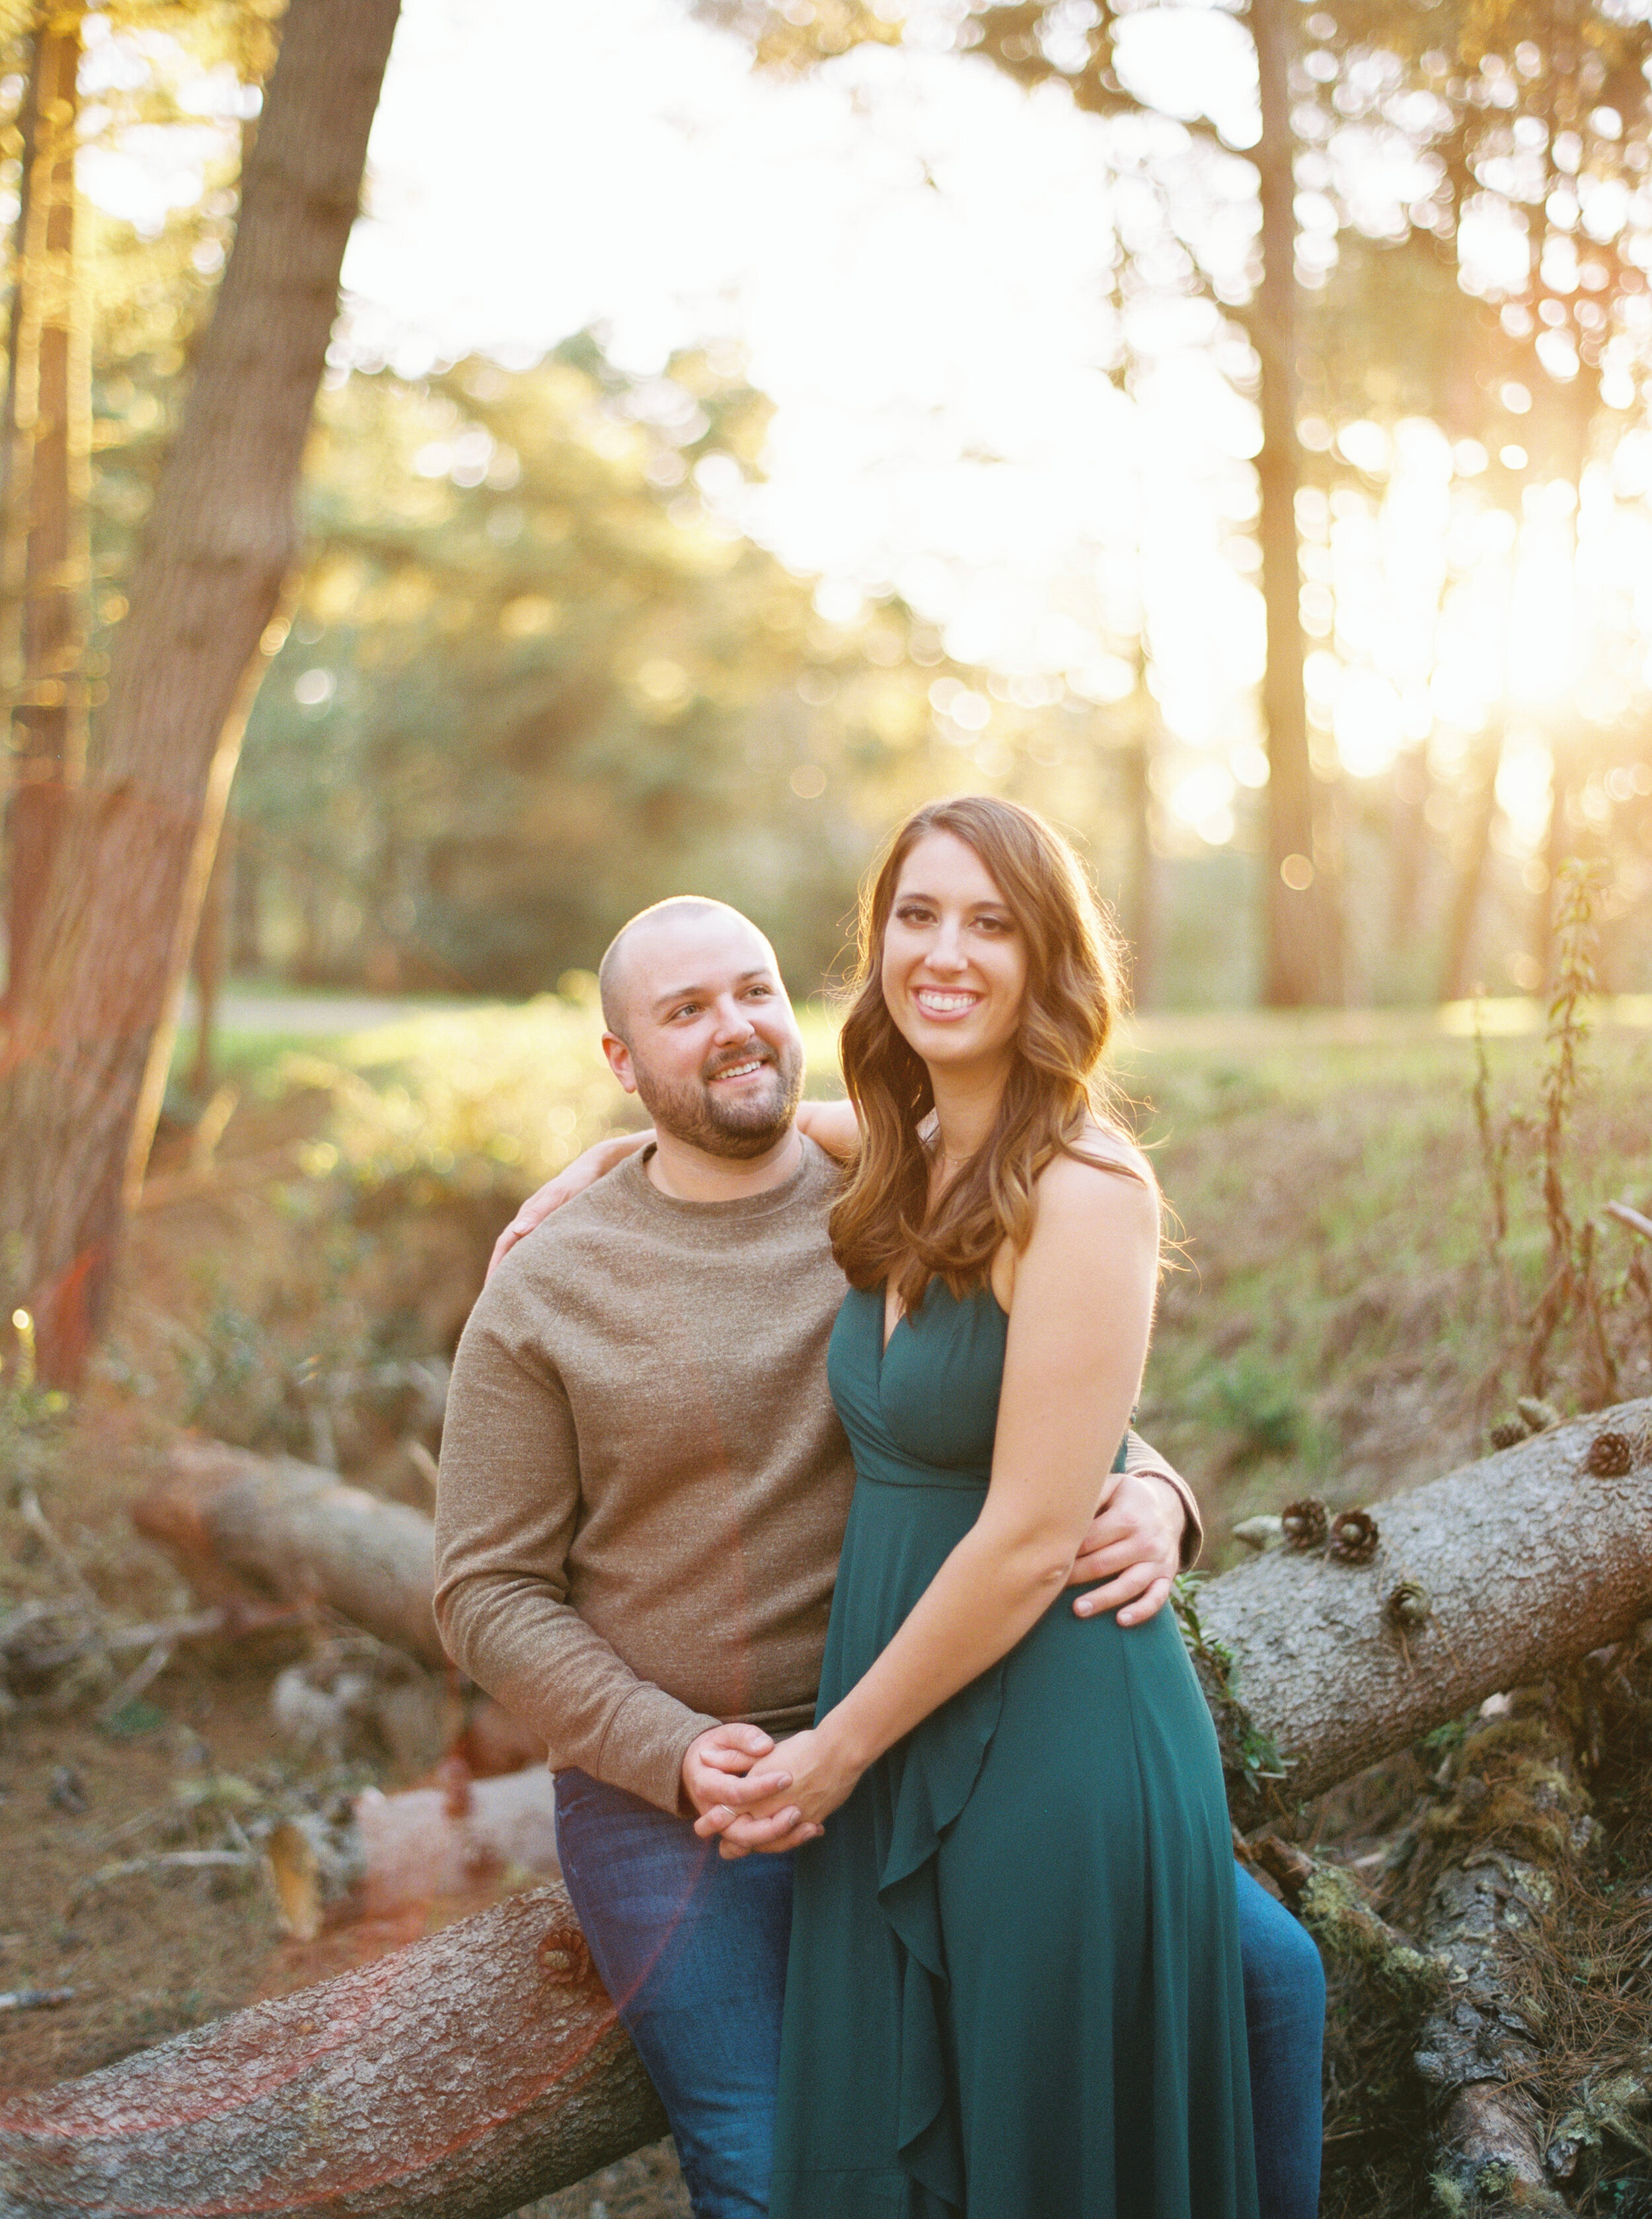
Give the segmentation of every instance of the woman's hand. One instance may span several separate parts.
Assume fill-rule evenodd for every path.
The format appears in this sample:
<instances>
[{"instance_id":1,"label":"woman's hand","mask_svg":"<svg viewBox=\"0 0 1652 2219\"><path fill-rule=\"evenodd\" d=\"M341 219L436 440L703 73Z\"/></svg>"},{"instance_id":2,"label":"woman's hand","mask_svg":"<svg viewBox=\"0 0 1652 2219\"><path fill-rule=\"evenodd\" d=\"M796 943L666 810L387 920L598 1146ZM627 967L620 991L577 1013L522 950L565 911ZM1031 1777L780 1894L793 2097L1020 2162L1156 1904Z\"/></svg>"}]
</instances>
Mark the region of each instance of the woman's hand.
<instances>
[{"instance_id":1,"label":"woman's hand","mask_svg":"<svg viewBox=\"0 0 1652 2219\"><path fill-rule=\"evenodd\" d=\"M553 1211L575 1197L630 1154L654 1140L652 1130L614 1136L593 1144L525 1201L500 1235L490 1257L487 1277L490 1277L506 1254Z\"/></svg>"},{"instance_id":2,"label":"woman's hand","mask_svg":"<svg viewBox=\"0 0 1652 2219\"><path fill-rule=\"evenodd\" d=\"M852 1793L866 1767L854 1758L830 1729L830 1715L821 1727L804 1731L786 1741L763 1771L772 1777L775 1764L785 1768L785 1785L748 1800L741 1784L731 1783L724 1800L707 1810L696 1823L695 1831L702 1839L719 1838L719 1854L725 1859L739 1858L755 1850L771 1853L793 1849L820 1837L826 1819ZM776 1831L775 1821L789 1817L791 1823Z\"/></svg>"}]
</instances>

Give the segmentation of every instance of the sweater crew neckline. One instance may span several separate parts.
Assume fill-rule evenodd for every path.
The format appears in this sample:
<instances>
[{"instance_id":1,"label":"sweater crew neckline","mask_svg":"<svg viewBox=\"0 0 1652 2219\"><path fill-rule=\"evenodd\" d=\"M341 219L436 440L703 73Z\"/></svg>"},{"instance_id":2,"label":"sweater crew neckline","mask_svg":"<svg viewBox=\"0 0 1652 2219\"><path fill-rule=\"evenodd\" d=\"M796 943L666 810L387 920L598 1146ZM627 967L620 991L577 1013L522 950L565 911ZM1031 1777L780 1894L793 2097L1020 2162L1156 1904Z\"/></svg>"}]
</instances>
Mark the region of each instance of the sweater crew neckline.
<instances>
[{"instance_id":1,"label":"sweater crew neckline","mask_svg":"<svg viewBox=\"0 0 1652 2219\"><path fill-rule=\"evenodd\" d=\"M787 1209L806 1188L825 1159L817 1145L800 1133L801 1149L798 1165L779 1184L750 1195L717 1201L697 1201L668 1195L656 1186L649 1175L646 1165L657 1150L652 1142L632 1156L612 1176L624 1182L625 1199L633 1209L677 1218L723 1222L748 1222Z\"/></svg>"}]
</instances>

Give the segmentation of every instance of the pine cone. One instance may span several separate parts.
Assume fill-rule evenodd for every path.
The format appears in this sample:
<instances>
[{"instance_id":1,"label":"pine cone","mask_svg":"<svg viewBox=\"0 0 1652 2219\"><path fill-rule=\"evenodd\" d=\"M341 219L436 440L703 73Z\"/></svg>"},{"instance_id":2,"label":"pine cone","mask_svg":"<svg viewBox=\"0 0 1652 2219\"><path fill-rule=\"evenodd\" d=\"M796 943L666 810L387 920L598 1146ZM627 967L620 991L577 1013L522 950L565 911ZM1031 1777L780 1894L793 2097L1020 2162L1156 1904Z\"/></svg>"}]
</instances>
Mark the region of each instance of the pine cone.
<instances>
[{"instance_id":1,"label":"pine cone","mask_svg":"<svg viewBox=\"0 0 1652 2219\"><path fill-rule=\"evenodd\" d=\"M1635 1464L1635 1444L1630 1436L1618 1431L1607 1429L1598 1433L1591 1441L1585 1459L1585 1469L1590 1475L1604 1477L1625 1476L1633 1470Z\"/></svg>"},{"instance_id":2,"label":"pine cone","mask_svg":"<svg viewBox=\"0 0 1652 2219\"><path fill-rule=\"evenodd\" d=\"M1351 1509L1339 1514L1330 1527L1330 1553L1337 1561L1351 1566L1363 1564L1370 1560L1377 1550L1379 1535L1376 1521L1363 1509Z\"/></svg>"},{"instance_id":3,"label":"pine cone","mask_svg":"<svg viewBox=\"0 0 1652 2219\"><path fill-rule=\"evenodd\" d=\"M1420 1582L1406 1578L1397 1583L1386 1599L1385 1612L1390 1621L1403 1628L1419 1625L1430 1616L1432 1607L1432 1596Z\"/></svg>"},{"instance_id":4,"label":"pine cone","mask_svg":"<svg viewBox=\"0 0 1652 2219\"><path fill-rule=\"evenodd\" d=\"M1280 1514L1287 1547L1304 1551L1320 1548L1326 1541L1328 1527L1328 1515L1326 1506L1320 1499L1310 1496L1289 1503Z\"/></svg>"},{"instance_id":5,"label":"pine cone","mask_svg":"<svg viewBox=\"0 0 1652 2219\"><path fill-rule=\"evenodd\" d=\"M1562 1424L1561 1414L1551 1403L1542 1398L1532 1396L1521 1396L1517 1399L1516 1408L1530 1432L1535 1434Z\"/></svg>"},{"instance_id":6,"label":"pine cone","mask_svg":"<svg viewBox=\"0 0 1652 2219\"><path fill-rule=\"evenodd\" d=\"M1513 1420L1496 1424L1491 1427L1489 1436L1491 1448L1494 1451L1505 1450L1517 1445L1527 1438L1527 1427L1522 1420Z\"/></svg>"}]
</instances>

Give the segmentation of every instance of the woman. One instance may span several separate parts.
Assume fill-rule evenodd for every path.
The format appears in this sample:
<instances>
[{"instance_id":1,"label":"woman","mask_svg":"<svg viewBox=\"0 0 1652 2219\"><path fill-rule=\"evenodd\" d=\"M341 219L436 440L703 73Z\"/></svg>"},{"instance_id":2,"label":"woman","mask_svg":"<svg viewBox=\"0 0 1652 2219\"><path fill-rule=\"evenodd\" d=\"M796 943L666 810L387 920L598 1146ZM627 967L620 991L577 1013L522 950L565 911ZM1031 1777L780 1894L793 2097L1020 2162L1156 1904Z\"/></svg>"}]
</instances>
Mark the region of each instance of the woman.
<instances>
[{"instance_id":1,"label":"woman","mask_svg":"<svg viewBox=\"0 0 1652 2219\"><path fill-rule=\"evenodd\" d=\"M1103 1113L1096 1072L1119 998L1111 947L1070 849L1031 811L972 796L922 808L899 830L863 907L860 979L842 1037L845 1077L864 1138L830 1228L849 1288L830 1345L830 1386L855 1453L857 1483L835 1594L817 1725L784 1744L800 1841L786 2016L773 2219L1254 2219L1256 2205L1230 1833L1214 1730L1170 1613L1134 1627L1078 1620L1057 1601L1127 1427L1145 1358L1158 1268L1158 1209L1151 1170Z\"/></svg>"}]
</instances>

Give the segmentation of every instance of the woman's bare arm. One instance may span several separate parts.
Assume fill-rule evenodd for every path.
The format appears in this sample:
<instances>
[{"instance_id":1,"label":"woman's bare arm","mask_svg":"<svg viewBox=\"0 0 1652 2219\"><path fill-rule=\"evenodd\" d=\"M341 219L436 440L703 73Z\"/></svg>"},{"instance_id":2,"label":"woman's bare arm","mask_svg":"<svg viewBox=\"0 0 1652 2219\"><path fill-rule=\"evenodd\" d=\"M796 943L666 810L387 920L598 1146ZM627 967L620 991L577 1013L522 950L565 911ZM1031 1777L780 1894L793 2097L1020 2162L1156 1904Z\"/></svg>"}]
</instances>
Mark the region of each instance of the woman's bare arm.
<instances>
[{"instance_id":1,"label":"woman's bare arm","mask_svg":"<svg viewBox=\"0 0 1652 2219\"><path fill-rule=\"evenodd\" d=\"M804 1101L800 1103L795 1118L799 1128L826 1153L842 1163L851 1162L859 1150L859 1121L853 1105L846 1100L829 1102Z\"/></svg>"},{"instance_id":2,"label":"woman's bare arm","mask_svg":"<svg viewBox=\"0 0 1652 2219\"><path fill-rule=\"evenodd\" d=\"M797 1812L792 1838L805 1839L846 1797L866 1767L961 1688L1005 1656L1062 1590L1107 1483L1113 1448L1127 1428L1146 1358L1158 1268L1158 1215L1152 1184L1059 1158L1040 1178L1034 1232L1017 1265L991 1482L980 1518L951 1553L888 1647L817 1728L785 1743L778 1758L792 1773L790 1786L736 1822L730 1849L750 1830L752 1846L779 1847L789 1836L770 1834L786 1810ZM699 1822L705 1834L726 1831L727 1810Z\"/></svg>"}]
</instances>

